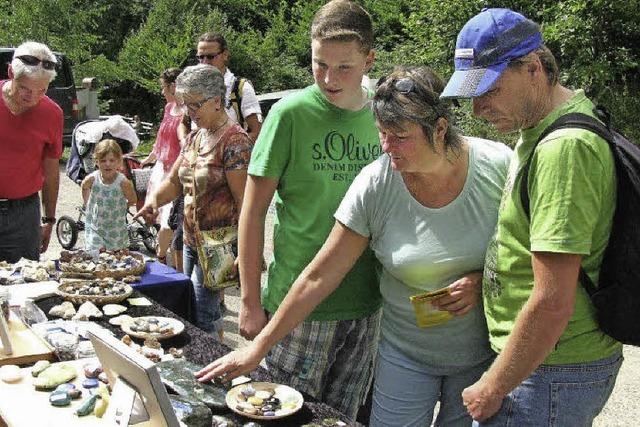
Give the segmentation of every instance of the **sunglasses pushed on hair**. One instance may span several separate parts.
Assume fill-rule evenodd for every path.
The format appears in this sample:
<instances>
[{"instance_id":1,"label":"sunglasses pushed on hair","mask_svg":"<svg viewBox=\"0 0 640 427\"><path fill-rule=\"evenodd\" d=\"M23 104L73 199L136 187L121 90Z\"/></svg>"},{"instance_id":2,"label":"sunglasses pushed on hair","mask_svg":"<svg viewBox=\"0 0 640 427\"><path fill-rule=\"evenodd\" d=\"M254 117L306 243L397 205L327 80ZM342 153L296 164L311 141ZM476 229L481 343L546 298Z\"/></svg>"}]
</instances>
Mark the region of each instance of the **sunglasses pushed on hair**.
<instances>
[{"instance_id":1,"label":"sunglasses pushed on hair","mask_svg":"<svg viewBox=\"0 0 640 427\"><path fill-rule=\"evenodd\" d=\"M393 88L398 92L402 94L406 95L413 92L420 95L418 88L415 83L412 79L408 77L403 77L405 78L398 79L393 82ZM380 87L387 80L388 76L384 76L377 83L376 87ZM461 107L457 99L451 99L451 103L457 107Z\"/></svg>"},{"instance_id":2,"label":"sunglasses pushed on hair","mask_svg":"<svg viewBox=\"0 0 640 427\"><path fill-rule=\"evenodd\" d=\"M394 81L393 86L395 90L403 94L407 94L413 92L415 88L415 84L413 80L409 77L405 77ZM387 81L388 76L383 76L378 82L376 86L379 87Z\"/></svg>"},{"instance_id":3,"label":"sunglasses pushed on hair","mask_svg":"<svg viewBox=\"0 0 640 427\"><path fill-rule=\"evenodd\" d=\"M56 67L56 62L41 59L35 56L29 55L21 55L16 57L21 60L25 65L32 66L37 66L38 64L42 64L42 68L48 70L52 70Z\"/></svg>"}]
</instances>

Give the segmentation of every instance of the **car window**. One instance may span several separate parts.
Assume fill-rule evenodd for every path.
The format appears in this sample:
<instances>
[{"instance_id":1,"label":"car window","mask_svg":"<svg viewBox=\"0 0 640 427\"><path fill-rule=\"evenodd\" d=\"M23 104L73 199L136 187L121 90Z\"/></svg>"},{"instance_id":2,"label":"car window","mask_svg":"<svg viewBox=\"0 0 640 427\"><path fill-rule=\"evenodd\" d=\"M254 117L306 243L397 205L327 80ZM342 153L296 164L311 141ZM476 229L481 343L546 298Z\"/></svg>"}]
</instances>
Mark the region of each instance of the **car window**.
<instances>
[{"instance_id":1,"label":"car window","mask_svg":"<svg viewBox=\"0 0 640 427\"><path fill-rule=\"evenodd\" d=\"M70 61L66 58L56 55L58 60L58 64L56 68L57 74L50 86L57 87L68 87L74 85L71 75L69 71L70 65Z\"/></svg>"},{"instance_id":2,"label":"car window","mask_svg":"<svg viewBox=\"0 0 640 427\"><path fill-rule=\"evenodd\" d=\"M8 65L11 61L12 57L12 52L0 52L0 80L4 80L8 79Z\"/></svg>"}]
</instances>

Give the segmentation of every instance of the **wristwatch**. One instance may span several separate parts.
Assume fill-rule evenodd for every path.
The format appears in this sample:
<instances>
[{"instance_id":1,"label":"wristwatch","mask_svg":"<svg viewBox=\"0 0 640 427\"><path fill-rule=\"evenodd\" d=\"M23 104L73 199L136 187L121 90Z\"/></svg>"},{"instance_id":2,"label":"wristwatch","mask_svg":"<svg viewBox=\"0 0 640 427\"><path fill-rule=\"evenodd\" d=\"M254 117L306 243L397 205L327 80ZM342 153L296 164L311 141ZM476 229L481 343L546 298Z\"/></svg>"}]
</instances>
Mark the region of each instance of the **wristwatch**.
<instances>
[{"instance_id":1,"label":"wristwatch","mask_svg":"<svg viewBox=\"0 0 640 427\"><path fill-rule=\"evenodd\" d=\"M54 217L48 217L44 216L41 218L42 224L55 224L56 222L56 218Z\"/></svg>"}]
</instances>

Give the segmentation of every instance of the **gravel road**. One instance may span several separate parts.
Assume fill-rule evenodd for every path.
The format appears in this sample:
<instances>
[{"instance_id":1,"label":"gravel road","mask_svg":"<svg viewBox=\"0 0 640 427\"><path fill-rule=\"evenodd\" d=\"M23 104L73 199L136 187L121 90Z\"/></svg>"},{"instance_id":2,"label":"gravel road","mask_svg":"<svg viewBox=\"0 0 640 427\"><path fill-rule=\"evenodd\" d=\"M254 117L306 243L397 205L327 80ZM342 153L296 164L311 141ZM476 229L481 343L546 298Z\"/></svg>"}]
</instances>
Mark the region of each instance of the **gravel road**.
<instances>
[{"instance_id":1,"label":"gravel road","mask_svg":"<svg viewBox=\"0 0 640 427\"><path fill-rule=\"evenodd\" d=\"M625 346L624 351L625 360L617 380L614 391L604 410L596 420L593 426L602 427L611 427L634 426L640 424L640 385L640 347ZM228 310L224 318L225 336L225 343L234 348L242 347L247 342L237 334L237 318L239 303L239 291L235 289L227 289L225 300ZM57 211L57 217L68 215L75 218L77 214L76 207L80 206L82 202L80 188L66 176L64 169L61 165L61 183ZM272 242L271 238L272 222L272 215L268 214L266 233L266 249L265 256L268 262L272 256ZM54 234L48 250L45 254L45 258L54 259L58 258L61 248ZM81 235L76 248L81 248L83 244L83 239Z\"/></svg>"}]
</instances>

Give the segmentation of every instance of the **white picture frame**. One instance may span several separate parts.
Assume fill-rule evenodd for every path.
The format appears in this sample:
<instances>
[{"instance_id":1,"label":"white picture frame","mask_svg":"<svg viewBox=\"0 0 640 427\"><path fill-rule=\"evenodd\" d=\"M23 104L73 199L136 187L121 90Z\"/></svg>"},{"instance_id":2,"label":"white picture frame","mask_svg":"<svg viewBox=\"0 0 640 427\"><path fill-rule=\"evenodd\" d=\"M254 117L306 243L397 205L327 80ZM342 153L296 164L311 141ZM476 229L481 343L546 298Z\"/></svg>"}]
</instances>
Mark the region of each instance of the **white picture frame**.
<instances>
[{"instance_id":1,"label":"white picture frame","mask_svg":"<svg viewBox=\"0 0 640 427\"><path fill-rule=\"evenodd\" d=\"M2 352L8 356L13 354L13 350L9 334L9 327L4 315L0 312L0 340L2 344Z\"/></svg>"},{"instance_id":2,"label":"white picture frame","mask_svg":"<svg viewBox=\"0 0 640 427\"><path fill-rule=\"evenodd\" d=\"M142 422L147 426L160 427L176 427L180 425L172 406L155 364L117 339L107 330L100 328L92 328L87 331L97 356L113 388L111 399L104 418L121 426L132 425Z\"/></svg>"}]
</instances>

